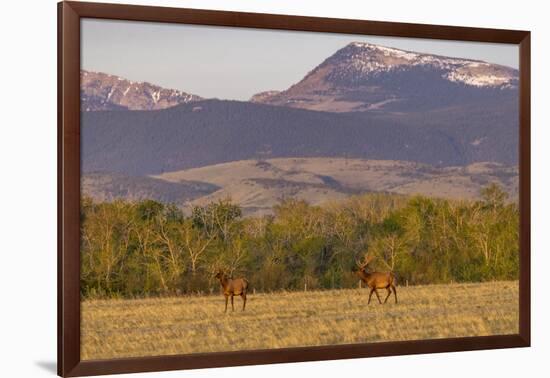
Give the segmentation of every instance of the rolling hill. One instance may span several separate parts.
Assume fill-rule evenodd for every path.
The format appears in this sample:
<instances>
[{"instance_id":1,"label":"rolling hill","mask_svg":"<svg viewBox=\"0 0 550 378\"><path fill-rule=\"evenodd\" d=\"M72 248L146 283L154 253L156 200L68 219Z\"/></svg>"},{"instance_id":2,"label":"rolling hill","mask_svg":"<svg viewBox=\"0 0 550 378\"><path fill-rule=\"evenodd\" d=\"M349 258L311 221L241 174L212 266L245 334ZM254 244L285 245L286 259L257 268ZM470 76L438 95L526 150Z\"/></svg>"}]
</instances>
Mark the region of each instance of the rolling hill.
<instances>
[{"instance_id":1,"label":"rolling hill","mask_svg":"<svg viewBox=\"0 0 550 378\"><path fill-rule=\"evenodd\" d=\"M175 184L192 181L208 183L217 186L219 190L180 205L185 208L194 205L204 205L210 202L228 198L243 207L245 215L268 214L272 212L272 206L287 198L303 199L312 204L321 204L345 198L350 195L373 192L382 192L459 199L475 199L479 198L481 188L493 182L500 184L508 193L513 201L518 195L517 167L491 163L478 163L463 167L452 167L438 168L424 164L399 161L376 161L357 159L333 158L283 158L264 160L245 160L167 173L155 177Z\"/></svg>"}]
</instances>

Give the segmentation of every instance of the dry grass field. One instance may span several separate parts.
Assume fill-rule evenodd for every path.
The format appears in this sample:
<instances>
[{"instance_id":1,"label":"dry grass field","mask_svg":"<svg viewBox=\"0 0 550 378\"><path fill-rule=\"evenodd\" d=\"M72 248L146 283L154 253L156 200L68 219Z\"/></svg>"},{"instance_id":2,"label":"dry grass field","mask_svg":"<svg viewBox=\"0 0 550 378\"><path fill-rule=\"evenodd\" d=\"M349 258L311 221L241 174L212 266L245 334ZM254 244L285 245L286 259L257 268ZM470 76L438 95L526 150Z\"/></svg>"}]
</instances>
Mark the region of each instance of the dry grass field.
<instances>
[{"instance_id":1,"label":"dry grass field","mask_svg":"<svg viewBox=\"0 0 550 378\"><path fill-rule=\"evenodd\" d=\"M376 298L367 306L368 293L366 289L358 289L249 295L246 312L241 312L241 298L235 298L236 312L223 314L224 300L222 296L184 297L126 300L95 300L82 302L81 359L96 359L274 348L453 337L518 333L518 282L494 282L489 283L397 287L399 304L393 304L393 297L384 305L379 305ZM385 291L381 291L381 296L384 300Z\"/></svg>"}]
</instances>

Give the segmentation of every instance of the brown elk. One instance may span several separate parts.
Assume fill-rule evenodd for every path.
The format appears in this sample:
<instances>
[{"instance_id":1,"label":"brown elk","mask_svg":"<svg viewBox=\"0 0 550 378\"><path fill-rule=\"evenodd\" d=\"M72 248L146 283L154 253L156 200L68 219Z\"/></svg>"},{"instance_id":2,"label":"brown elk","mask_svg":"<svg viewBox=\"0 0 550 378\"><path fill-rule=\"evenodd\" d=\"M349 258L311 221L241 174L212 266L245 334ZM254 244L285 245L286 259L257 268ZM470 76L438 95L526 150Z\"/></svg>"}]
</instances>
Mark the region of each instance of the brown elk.
<instances>
[{"instance_id":1,"label":"brown elk","mask_svg":"<svg viewBox=\"0 0 550 378\"><path fill-rule=\"evenodd\" d=\"M246 296L249 283L246 278L238 278L234 279L230 278L221 270L214 276L219 280L221 285L223 289L223 293L225 297L225 312L227 312L228 300L230 296L231 298L232 311L234 311L234 296L237 295L241 296L243 300L243 304L242 311L246 310L245 309L247 298Z\"/></svg>"},{"instance_id":2,"label":"brown elk","mask_svg":"<svg viewBox=\"0 0 550 378\"><path fill-rule=\"evenodd\" d=\"M367 272L368 264L375 258L366 254L362 263L356 260L356 263L359 269L356 273L360 278L370 289L368 304L370 304L372 294L375 293L380 304L382 303L379 295L377 289L386 289L388 293L384 302L385 304L393 291L395 299L395 304L397 301L396 286L395 288L396 280L395 275L391 272Z\"/></svg>"}]
</instances>

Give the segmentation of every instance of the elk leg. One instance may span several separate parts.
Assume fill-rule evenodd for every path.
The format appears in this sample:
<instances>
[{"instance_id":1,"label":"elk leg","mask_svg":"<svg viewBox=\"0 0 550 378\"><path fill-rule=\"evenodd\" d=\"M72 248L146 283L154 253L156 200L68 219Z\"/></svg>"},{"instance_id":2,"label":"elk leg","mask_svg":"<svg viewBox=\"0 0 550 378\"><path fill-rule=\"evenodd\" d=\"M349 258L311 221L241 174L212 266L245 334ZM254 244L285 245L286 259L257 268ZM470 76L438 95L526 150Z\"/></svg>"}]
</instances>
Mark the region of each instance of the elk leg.
<instances>
[{"instance_id":1,"label":"elk leg","mask_svg":"<svg viewBox=\"0 0 550 378\"><path fill-rule=\"evenodd\" d=\"M228 296L225 296L225 311L223 312L227 312L228 300Z\"/></svg>"},{"instance_id":2,"label":"elk leg","mask_svg":"<svg viewBox=\"0 0 550 378\"><path fill-rule=\"evenodd\" d=\"M370 304L372 295L375 289L374 288L370 290L369 298L368 303L369 304Z\"/></svg>"},{"instance_id":3,"label":"elk leg","mask_svg":"<svg viewBox=\"0 0 550 378\"><path fill-rule=\"evenodd\" d=\"M231 299L232 311L234 311L234 297L235 296L231 295Z\"/></svg>"},{"instance_id":4,"label":"elk leg","mask_svg":"<svg viewBox=\"0 0 550 378\"><path fill-rule=\"evenodd\" d=\"M376 288L374 288L374 291L376 295L380 305L381 304L382 304L379 294Z\"/></svg>"},{"instance_id":5,"label":"elk leg","mask_svg":"<svg viewBox=\"0 0 550 378\"><path fill-rule=\"evenodd\" d=\"M391 287L393 291L395 298L395 303L397 303L397 299L396 288L394 285L391 285Z\"/></svg>"},{"instance_id":6,"label":"elk leg","mask_svg":"<svg viewBox=\"0 0 550 378\"><path fill-rule=\"evenodd\" d=\"M241 296L243 300L243 304L242 311L246 310L245 309L247 299L246 297L246 293L242 293L244 294L241 294Z\"/></svg>"},{"instance_id":7,"label":"elk leg","mask_svg":"<svg viewBox=\"0 0 550 378\"><path fill-rule=\"evenodd\" d=\"M391 288L390 287L389 285L387 288L386 287L388 293L385 299L384 304L388 302L387 301L390 296L392 292Z\"/></svg>"}]
</instances>

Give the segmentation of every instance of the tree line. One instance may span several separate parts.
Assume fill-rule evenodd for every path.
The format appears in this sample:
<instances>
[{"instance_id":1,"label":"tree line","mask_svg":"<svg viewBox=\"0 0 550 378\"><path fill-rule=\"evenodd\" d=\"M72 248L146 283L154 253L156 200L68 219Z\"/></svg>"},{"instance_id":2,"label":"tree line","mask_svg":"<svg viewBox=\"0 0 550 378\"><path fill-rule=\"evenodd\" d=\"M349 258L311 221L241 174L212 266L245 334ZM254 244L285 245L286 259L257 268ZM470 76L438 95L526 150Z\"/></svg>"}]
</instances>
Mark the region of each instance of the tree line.
<instances>
[{"instance_id":1,"label":"tree line","mask_svg":"<svg viewBox=\"0 0 550 378\"><path fill-rule=\"evenodd\" d=\"M241 208L227 199L196 207L187 215L178 207L150 200L135 202L120 201L96 203L89 198L81 200L81 294L84 298L101 297L133 297L217 292L219 286L213 275L221 268L231 276L246 276L253 289L264 292L283 290L325 289L357 287L359 281L353 270L366 251L376 257L372 268L395 272L399 284L425 284L518 279L519 269L519 212L517 204L508 202L505 193L494 183L482 190L481 201L463 201L377 193L354 196L342 201L315 207L302 200L285 199L273 208L273 214L260 217L243 217Z\"/></svg>"}]
</instances>

